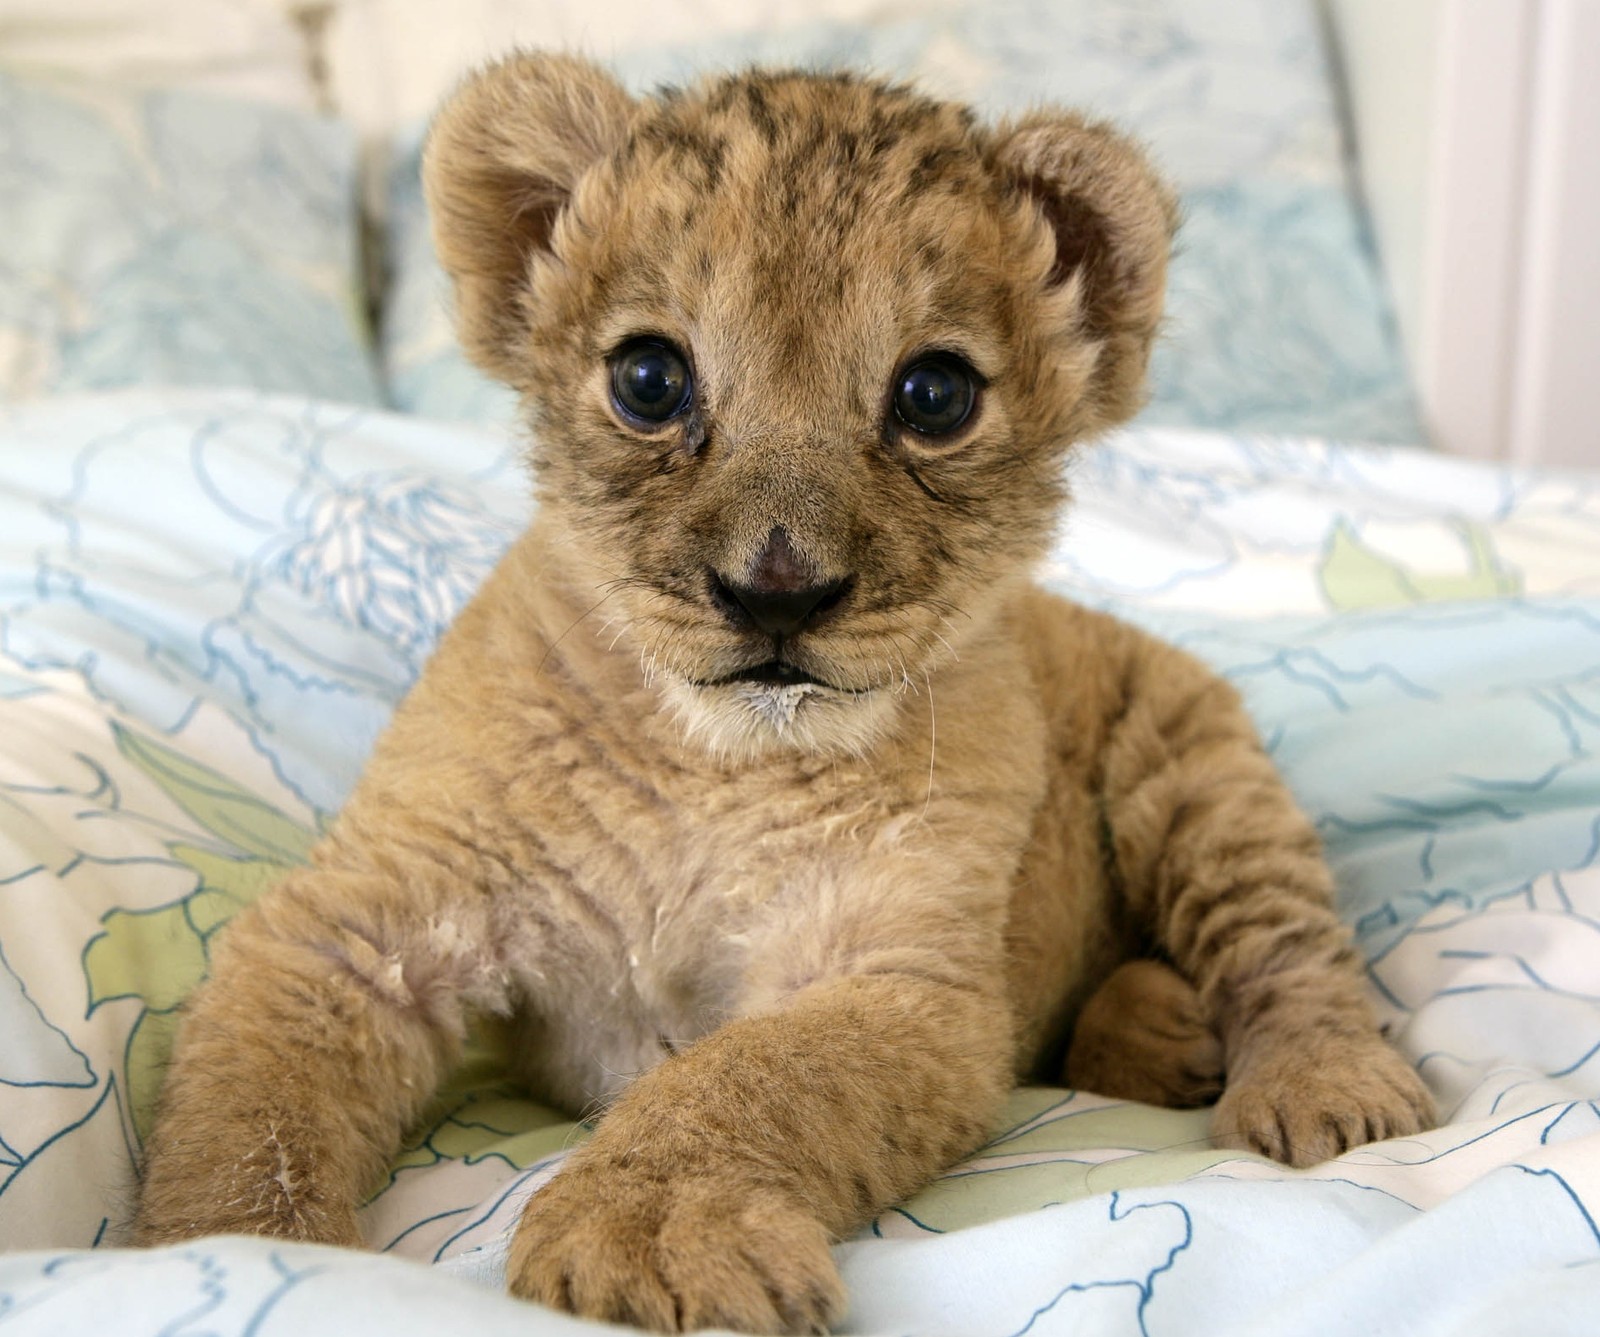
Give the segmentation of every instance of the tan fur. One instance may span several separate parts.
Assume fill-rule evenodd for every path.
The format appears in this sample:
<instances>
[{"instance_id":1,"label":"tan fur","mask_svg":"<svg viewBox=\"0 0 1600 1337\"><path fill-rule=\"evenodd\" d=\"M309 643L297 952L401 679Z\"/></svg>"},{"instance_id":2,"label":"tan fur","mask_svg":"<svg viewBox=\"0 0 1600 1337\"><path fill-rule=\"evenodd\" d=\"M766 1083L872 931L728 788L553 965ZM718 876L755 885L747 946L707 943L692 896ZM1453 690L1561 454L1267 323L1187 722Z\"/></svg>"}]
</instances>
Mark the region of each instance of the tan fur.
<instances>
[{"instance_id":1,"label":"tan fur","mask_svg":"<svg viewBox=\"0 0 1600 1337\"><path fill-rule=\"evenodd\" d=\"M355 1208L454 1059L472 1010L516 1014L532 1089L571 1110L612 1102L594 1137L529 1204L511 1254L511 1290L579 1313L660 1328L810 1332L840 1316L843 1295L826 1247L978 1145L1017 1077L1059 1078L1074 1019L1091 994L1067 1074L1117 1094L1189 1102L1210 1098L1226 1068L1216 1136L1301 1165L1427 1123L1428 1094L1378 1034L1314 832L1277 778L1234 692L1194 660L1112 619L1043 594L1027 578L1052 536L1066 451L1135 410L1159 313L1173 205L1137 150L1114 132L1061 112L985 129L961 109L860 79L752 73L637 102L583 61L521 55L469 81L435 124L425 167L441 257L456 281L464 345L526 396L541 512L452 630L376 750L363 781L314 858L221 935L212 978L191 1001L149 1153L138 1230L147 1242L232 1230L356 1244ZM839 690L696 685L772 653L711 606L706 572L744 573L776 524L818 576L855 580L842 604L786 646L794 660ZM691 355L698 393L692 414L654 432L632 429L608 406L607 355L640 332L669 336ZM886 427L887 386L907 357L928 347L960 350L988 380L974 420L949 440Z\"/></svg>"}]
</instances>

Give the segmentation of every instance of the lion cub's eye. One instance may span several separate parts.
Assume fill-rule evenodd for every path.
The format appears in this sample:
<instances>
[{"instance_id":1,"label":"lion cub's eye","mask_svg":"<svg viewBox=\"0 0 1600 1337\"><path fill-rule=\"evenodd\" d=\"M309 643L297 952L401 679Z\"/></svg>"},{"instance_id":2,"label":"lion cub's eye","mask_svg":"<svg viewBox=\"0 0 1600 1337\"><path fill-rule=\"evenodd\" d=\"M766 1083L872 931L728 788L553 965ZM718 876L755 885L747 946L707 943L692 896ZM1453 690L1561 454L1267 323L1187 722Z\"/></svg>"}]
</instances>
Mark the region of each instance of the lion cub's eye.
<instances>
[{"instance_id":1,"label":"lion cub's eye","mask_svg":"<svg viewBox=\"0 0 1600 1337\"><path fill-rule=\"evenodd\" d=\"M902 424L923 435L943 435L958 429L969 417L977 397L976 374L963 360L951 353L923 354L906 365L897 375L892 403L895 415Z\"/></svg>"},{"instance_id":2,"label":"lion cub's eye","mask_svg":"<svg viewBox=\"0 0 1600 1337\"><path fill-rule=\"evenodd\" d=\"M624 416L651 424L664 422L684 412L693 398L692 378L686 359L671 343L659 338L635 339L623 346L611 357L611 391L614 404Z\"/></svg>"}]
</instances>

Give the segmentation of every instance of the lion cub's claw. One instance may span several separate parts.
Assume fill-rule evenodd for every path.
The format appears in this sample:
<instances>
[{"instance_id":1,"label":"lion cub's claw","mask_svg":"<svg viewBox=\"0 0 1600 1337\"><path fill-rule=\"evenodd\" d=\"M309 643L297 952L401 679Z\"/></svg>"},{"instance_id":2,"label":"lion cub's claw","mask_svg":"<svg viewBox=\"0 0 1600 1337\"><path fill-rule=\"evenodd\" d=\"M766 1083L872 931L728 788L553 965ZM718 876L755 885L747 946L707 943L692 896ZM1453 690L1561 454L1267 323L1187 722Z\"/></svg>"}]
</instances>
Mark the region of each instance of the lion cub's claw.
<instances>
[{"instance_id":1,"label":"lion cub's claw","mask_svg":"<svg viewBox=\"0 0 1600 1337\"><path fill-rule=\"evenodd\" d=\"M1369 1040L1345 1038L1309 1045L1284 1045L1248 1058L1230 1076L1212 1117L1212 1136L1219 1145L1252 1151L1299 1168L1313 1165L1370 1142L1413 1135L1435 1125L1436 1113L1432 1096L1410 1065L1375 1032Z\"/></svg>"},{"instance_id":2,"label":"lion cub's claw","mask_svg":"<svg viewBox=\"0 0 1600 1337\"><path fill-rule=\"evenodd\" d=\"M518 1227L509 1259L508 1282L512 1294L584 1317L631 1324L669 1334L715 1327L752 1333L821 1334L844 1312L844 1294L823 1226L796 1203L773 1190L687 1176L681 1179L638 1176L619 1166L576 1159L530 1201Z\"/></svg>"}]
</instances>

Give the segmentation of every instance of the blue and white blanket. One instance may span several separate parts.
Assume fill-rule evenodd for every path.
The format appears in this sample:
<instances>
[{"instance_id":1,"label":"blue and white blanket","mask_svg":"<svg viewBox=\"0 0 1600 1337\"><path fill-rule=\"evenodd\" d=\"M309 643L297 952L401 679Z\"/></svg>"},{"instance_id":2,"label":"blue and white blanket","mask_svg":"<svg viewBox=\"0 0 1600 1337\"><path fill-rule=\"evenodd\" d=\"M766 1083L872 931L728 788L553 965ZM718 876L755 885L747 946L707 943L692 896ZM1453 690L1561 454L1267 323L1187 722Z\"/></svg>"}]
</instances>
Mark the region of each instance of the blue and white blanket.
<instances>
[{"instance_id":1,"label":"blue and white blanket","mask_svg":"<svg viewBox=\"0 0 1600 1337\"><path fill-rule=\"evenodd\" d=\"M1156 628L1213 661L1242 688L1278 761L1322 831L1391 1033L1438 1095L1445 1126L1299 1172L1207 1143L1204 1112L1165 1112L1052 1089L1018 1091L991 1145L837 1250L853 1298L847 1331L878 1334L1593 1333L1600 1308L1600 501L1600 478L1496 470L1409 452L1148 429L1083 450L1074 469L1076 499L1044 579ZM205 970L209 939L230 914L303 856L436 638L531 509L515 445L505 435L259 393L126 391L0 409L0 1249L0 1307L0 1331L9 1334L556 1333L592 1328L497 1295L507 1229L582 1130L505 1086L487 1030L362 1216L375 1257L238 1239L138 1254L115 1250L178 1001Z\"/></svg>"}]
</instances>

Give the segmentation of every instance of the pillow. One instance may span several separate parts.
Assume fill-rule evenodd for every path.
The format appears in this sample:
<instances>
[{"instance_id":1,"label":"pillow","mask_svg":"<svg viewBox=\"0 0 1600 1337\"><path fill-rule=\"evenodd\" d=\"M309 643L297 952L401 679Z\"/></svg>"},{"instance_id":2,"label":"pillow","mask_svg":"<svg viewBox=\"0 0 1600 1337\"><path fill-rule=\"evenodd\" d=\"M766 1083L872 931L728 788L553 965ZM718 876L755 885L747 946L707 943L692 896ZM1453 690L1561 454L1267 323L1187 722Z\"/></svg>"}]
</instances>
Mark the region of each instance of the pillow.
<instances>
[{"instance_id":1,"label":"pillow","mask_svg":"<svg viewBox=\"0 0 1600 1337\"><path fill-rule=\"evenodd\" d=\"M384 137L429 114L466 70L517 45L569 48L607 61L634 48L698 49L759 31L771 34L824 19L859 24L874 23L905 7L896 0L767 0L757 7L744 0L609 0L602 6L580 5L568 0L339 0L327 24L326 57L331 93L338 110L366 136ZM922 13L955 10L963 0L918 0Z\"/></svg>"},{"instance_id":2,"label":"pillow","mask_svg":"<svg viewBox=\"0 0 1600 1337\"><path fill-rule=\"evenodd\" d=\"M127 87L204 90L311 111L317 103L308 48L317 28L316 4L294 5L291 0L70 0L7 0L0 12L0 62L13 68Z\"/></svg>"},{"instance_id":3,"label":"pillow","mask_svg":"<svg viewBox=\"0 0 1600 1337\"><path fill-rule=\"evenodd\" d=\"M0 398L136 384L239 386L302 393L360 404L378 403L379 391L365 343L364 297L358 278L354 140L339 124L306 113L178 91L111 92L101 87L0 76Z\"/></svg>"},{"instance_id":4,"label":"pillow","mask_svg":"<svg viewBox=\"0 0 1600 1337\"><path fill-rule=\"evenodd\" d=\"M1421 435L1379 270L1345 175L1329 72L1311 5L1277 0L1232 0L1204 7L1164 0L1133 6L1111 0L975 0L907 18L821 23L711 37L685 47L643 43L621 51L610 63L638 88L753 62L862 67L916 79L934 92L971 101L990 116L1018 111L1045 100L1085 106L1142 134L1181 193L1186 220L1171 273L1168 325L1155 356L1148 423L1311 433L1381 442L1416 441ZM411 412L482 421L507 419L513 411L510 395L488 384L457 352L449 322L447 286L433 257L418 179L420 131L400 136L389 177L390 273L380 345L393 402Z\"/></svg>"}]
</instances>

